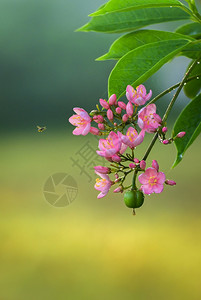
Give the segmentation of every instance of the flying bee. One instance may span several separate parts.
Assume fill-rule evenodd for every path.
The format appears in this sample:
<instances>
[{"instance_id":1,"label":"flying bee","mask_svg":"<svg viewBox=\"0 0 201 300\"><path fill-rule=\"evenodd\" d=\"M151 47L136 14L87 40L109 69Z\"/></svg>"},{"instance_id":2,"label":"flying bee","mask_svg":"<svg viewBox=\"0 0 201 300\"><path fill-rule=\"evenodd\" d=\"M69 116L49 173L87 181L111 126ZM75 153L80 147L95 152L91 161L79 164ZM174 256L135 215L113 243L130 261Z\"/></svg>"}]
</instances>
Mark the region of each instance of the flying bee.
<instances>
[{"instance_id":1,"label":"flying bee","mask_svg":"<svg viewBox=\"0 0 201 300\"><path fill-rule=\"evenodd\" d=\"M42 126L42 127L37 125L38 132L42 132L46 130L47 129L46 126Z\"/></svg>"}]
</instances>

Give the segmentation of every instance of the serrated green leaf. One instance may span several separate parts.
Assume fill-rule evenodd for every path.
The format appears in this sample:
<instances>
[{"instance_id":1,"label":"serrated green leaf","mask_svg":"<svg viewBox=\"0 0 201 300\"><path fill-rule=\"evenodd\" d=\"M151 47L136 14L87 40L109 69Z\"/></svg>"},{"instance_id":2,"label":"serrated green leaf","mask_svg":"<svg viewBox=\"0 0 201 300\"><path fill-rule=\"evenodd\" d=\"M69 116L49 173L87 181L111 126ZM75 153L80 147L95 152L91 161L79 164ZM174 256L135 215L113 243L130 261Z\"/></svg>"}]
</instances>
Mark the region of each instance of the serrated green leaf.
<instances>
[{"instance_id":1,"label":"serrated green leaf","mask_svg":"<svg viewBox=\"0 0 201 300\"><path fill-rule=\"evenodd\" d=\"M186 84L184 87L184 91L187 96L188 97L192 99L198 94L201 88L201 76L198 76L198 78L187 83ZM190 76L194 76L199 75L201 74L201 63L197 64L191 73ZM191 62L187 69L188 71L189 66L193 63Z\"/></svg>"},{"instance_id":2,"label":"serrated green leaf","mask_svg":"<svg viewBox=\"0 0 201 300\"><path fill-rule=\"evenodd\" d=\"M185 38L193 41L195 40L191 37L186 36L170 32L153 30L140 30L125 35L117 39L111 46L108 53L95 60L98 60L119 59L123 56L130 51L135 49L141 46L155 42L166 40L173 40Z\"/></svg>"},{"instance_id":3,"label":"serrated green leaf","mask_svg":"<svg viewBox=\"0 0 201 300\"><path fill-rule=\"evenodd\" d=\"M185 45L189 43L189 41L184 39L174 40L162 41L153 43L139 47L129 52L118 61L111 73L109 77L108 85L108 89L109 95L116 94L118 98L125 94L126 86L131 85L135 87L142 83L146 80L157 71L166 63L171 59L178 54Z\"/></svg>"},{"instance_id":4,"label":"serrated green leaf","mask_svg":"<svg viewBox=\"0 0 201 300\"><path fill-rule=\"evenodd\" d=\"M109 2L105 3L104 7L100 9L100 8L95 12L89 15L92 16L96 16L108 13L119 11L131 10L144 8L151 7L183 7L183 5L180 1L174 0L142 0L116 0L110 0Z\"/></svg>"},{"instance_id":5,"label":"serrated green leaf","mask_svg":"<svg viewBox=\"0 0 201 300\"><path fill-rule=\"evenodd\" d=\"M177 28L175 32L178 33L186 35L189 35L195 38L201 38L201 24L199 23L194 23L196 22L192 23L191 23L183 25L178 28Z\"/></svg>"},{"instance_id":6,"label":"serrated green leaf","mask_svg":"<svg viewBox=\"0 0 201 300\"><path fill-rule=\"evenodd\" d=\"M175 123L173 130L173 136L174 136L180 132L184 131L187 134L182 138L178 138L175 140L175 144L177 149L177 156L175 161L172 167L175 167L182 159L184 154L189 147L195 140L200 133L201 131L201 94L200 94L186 106L179 116Z\"/></svg>"},{"instance_id":7,"label":"serrated green leaf","mask_svg":"<svg viewBox=\"0 0 201 300\"><path fill-rule=\"evenodd\" d=\"M109 13L104 15L93 17L90 22L85 25L76 31L92 31L113 33L114 32L122 32L131 31L149 25L154 24L171 21L175 21L189 19L190 15L178 8L172 7L173 8L165 7L160 8L150 8L119 12Z\"/></svg>"}]
</instances>

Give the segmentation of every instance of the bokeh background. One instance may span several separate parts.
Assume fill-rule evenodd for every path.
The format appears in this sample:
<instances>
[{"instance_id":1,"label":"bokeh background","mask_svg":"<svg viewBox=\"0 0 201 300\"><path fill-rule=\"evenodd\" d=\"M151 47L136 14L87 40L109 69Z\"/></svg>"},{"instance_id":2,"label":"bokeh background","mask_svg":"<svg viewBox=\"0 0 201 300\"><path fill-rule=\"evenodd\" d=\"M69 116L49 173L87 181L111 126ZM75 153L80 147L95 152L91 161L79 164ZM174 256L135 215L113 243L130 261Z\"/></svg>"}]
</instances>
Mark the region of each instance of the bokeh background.
<instances>
[{"instance_id":1,"label":"bokeh background","mask_svg":"<svg viewBox=\"0 0 201 300\"><path fill-rule=\"evenodd\" d=\"M5 300L76 299L185 299L197 300L201 298L201 223L200 170L201 164L199 159L201 142L199 137L186 154L182 163L172 170L171 168L176 152L173 145L166 147L158 144L153 151L148 164L153 158L159 161L161 170L165 172L169 178L177 181L177 187L166 187L163 194L147 196L144 206L138 210L136 216L123 204L122 195L110 195L98 201L96 192L93 187L95 178L92 168L93 163L97 163L94 153L97 148L97 140L93 137L76 137L71 134L73 128L68 122L73 106L83 107L89 110L93 109L98 99L107 97L107 78L115 62L95 62L95 58L107 52L109 46L118 36L117 34L83 33L74 31L90 19L86 16L104 3L100 0L89 1L73 0L0 0L0 31L1 121L1 163L0 184L1 188L0 219L0 299ZM62 172L72 175L78 186L78 195L72 203L62 208L54 207L47 202L43 194L43 188L48 176ZM146 83L146 87L153 90L154 95L180 80L190 61L183 56L166 65ZM87 144L93 149L85 170L87 174L71 161L80 159L80 152ZM170 128L175 117L189 100L181 93L169 123ZM151 26L156 29L171 30L182 24L182 21ZM159 102L159 113L163 112L172 94ZM42 133L37 132L36 125L47 126L47 130ZM139 157L141 157L149 139L139 147Z\"/></svg>"}]
</instances>

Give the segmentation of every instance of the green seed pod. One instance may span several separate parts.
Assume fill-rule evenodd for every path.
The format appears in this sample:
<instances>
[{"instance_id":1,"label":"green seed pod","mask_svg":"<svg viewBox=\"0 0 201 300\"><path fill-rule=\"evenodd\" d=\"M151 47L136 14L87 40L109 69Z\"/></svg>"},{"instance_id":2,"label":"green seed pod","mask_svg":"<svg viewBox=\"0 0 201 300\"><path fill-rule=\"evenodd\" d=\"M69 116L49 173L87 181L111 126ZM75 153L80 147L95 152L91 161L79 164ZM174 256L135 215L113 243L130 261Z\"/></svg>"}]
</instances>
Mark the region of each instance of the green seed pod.
<instances>
[{"instance_id":1,"label":"green seed pod","mask_svg":"<svg viewBox=\"0 0 201 300\"><path fill-rule=\"evenodd\" d=\"M124 201L126 206L130 208L138 208L142 206L144 202L144 195L141 191L137 190L133 190L125 192L124 197Z\"/></svg>"}]
</instances>

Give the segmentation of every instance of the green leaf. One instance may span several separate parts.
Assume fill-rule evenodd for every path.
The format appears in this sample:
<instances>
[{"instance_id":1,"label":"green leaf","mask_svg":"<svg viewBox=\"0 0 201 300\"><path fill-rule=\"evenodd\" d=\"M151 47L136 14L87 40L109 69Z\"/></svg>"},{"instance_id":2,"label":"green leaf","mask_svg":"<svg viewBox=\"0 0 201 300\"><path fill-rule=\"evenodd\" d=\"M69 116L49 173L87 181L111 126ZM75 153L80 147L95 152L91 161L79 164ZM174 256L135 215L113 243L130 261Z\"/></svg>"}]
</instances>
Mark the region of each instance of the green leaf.
<instances>
[{"instance_id":1,"label":"green leaf","mask_svg":"<svg viewBox=\"0 0 201 300\"><path fill-rule=\"evenodd\" d=\"M190 43L182 50L181 55L183 55L190 58L195 59L199 57L201 52L201 40L195 41L194 41Z\"/></svg>"},{"instance_id":2,"label":"green leaf","mask_svg":"<svg viewBox=\"0 0 201 300\"><path fill-rule=\"evenodd\" d=\"M177 156L173 166L174 167L181 161L185 152L194 141L200 133L201 131L201 94L200 94L186 106L179 116L175 123L173 130L173 137L177 134L182 131L186 131L186 135L182 138L178 138L175 140L175 144L177 149Z\"/></svg>"},{"instance_id":3,"label":"green leaf","mask_svg":"<svg viewBox=\"0 0 201 300\"><path fill-rule=\"evenodd\" d=\"M151 7L183 7L183 5L180 1L174 0L142 0L116 0L110 0L109 2L105 3L104 7L100 9L100 8L95 12L89 15L92 16L96 16L108 13L119 11L131 10L144 8Z\"/></svg>"},{"instance_id":4,"label":"green leaf","mask_svg":"<svg viewBox=\"0 0 201 300\"><path fill-rule=\"evenodd\" d=\"M187 96L188 97L192 99L198 94L201 88L201 76L198 76L198 78L187 83L186 84L184 87L184 91ZM200 75L201 73L201 63L200 63L198 64L197 64L191 73L190 76ZM192 63L193 62L189 63L192 64ZM188 65L188 67L187 70L189 67Z\"/></svg>"},{"instance_id":5,"label":"green leaf","mask_svg":"<svg viewBox=\"0 0 201 300\"><path fill-rule=\"evenodd\" d=\"M108 87L109 95L116 94L118 98L125 94L126 86L128 85L132 85L135 87L145 81L157 71L166 63L180 52L181 50L189 41L185 39L181 39L179 40L174 40L162 41L153 43L139 47L129 52L118 61L111 73L109 77Z\"/></svg>"},{"instance_id":6,"label":"green leaf","mask_svg":"<svg viewBox=\"0 0 201 300\"><path fill-rule=\"evenodd\" d=\"M178 28L177 28L175 32L178 33L186 35L189 35L195 38L201 38L201 24L199 23L194 23L196 22L192 23L191 23L183 25Z\"/></svg>"},{"instance_id":7,"label":"green leaf","mask_svg":"<svg viewBox=\"0 0 201 300\"><path fill-rule=\"evenodd\" d=\"M119 59L123 56L130 51L135 49L141 46L155 42L166 40L173 40L185 38L194 41L194 39L190 37L170 32L153 30L140 30L125 35L117 39L111 46L108 53L102 56L95 60Z\"/></svg>"},{"instance_id":8,"label":"green leaf","mask_svg":"<svg viewBox=\"0 0 201 300\"><path fill-rule=\"evenodd\" d=\"M85 25L76 31L84 31L88 32L89 31L106 32L110 33L117 32L123 32L130 31L149 25L154 24L171 21L175 21L189 19L190 15L178 8L172 7L173 8L165 7L160 8L150 8L119 12L109 13L104 15L93 17L90 22Z\"/></svg>"}]
</instances>

